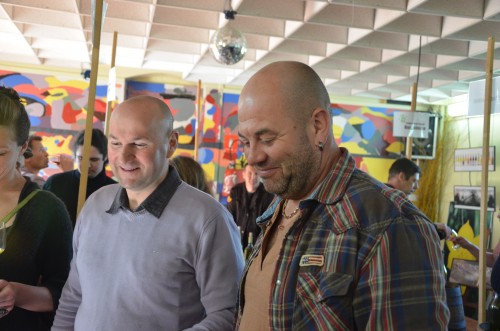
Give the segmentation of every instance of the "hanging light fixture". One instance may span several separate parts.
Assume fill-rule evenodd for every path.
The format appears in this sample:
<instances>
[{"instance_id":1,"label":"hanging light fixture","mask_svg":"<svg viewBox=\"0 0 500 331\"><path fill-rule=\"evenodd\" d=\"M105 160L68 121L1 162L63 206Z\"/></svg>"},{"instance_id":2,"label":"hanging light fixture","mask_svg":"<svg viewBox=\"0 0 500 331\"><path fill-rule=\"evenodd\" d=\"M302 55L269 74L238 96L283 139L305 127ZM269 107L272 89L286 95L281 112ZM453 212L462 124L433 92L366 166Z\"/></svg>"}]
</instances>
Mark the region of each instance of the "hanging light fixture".
<instances>
[{"instance_id":1,"label":"hanging light fixture","mask_svg":"<svg viewBox=\"0 0 500 331\"><path fill-rule=\"evenodd\" d=\"M225 4L223 12L226 19L230 21L222 28L216 31L212 37L210 43L210 50L215 60L220 63L228 65L232 65L240 61L245 55L247 51L247 44L245 36L236 28L232 27L231 20L234 20L237 12L232 9L231 0L225 0Z\"/></svg>"}]
</instances>

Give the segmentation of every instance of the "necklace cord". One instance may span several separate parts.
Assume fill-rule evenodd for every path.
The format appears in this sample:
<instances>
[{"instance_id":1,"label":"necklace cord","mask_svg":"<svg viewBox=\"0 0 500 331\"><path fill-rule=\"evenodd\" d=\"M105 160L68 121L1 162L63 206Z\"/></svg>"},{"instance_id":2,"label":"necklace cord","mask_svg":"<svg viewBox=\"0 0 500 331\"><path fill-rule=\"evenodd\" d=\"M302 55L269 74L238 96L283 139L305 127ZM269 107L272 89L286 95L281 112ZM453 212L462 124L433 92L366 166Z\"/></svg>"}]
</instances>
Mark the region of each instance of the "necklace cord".
<instances>
[{"instance_id":1,"label":"necklace cord","mask_svg":"<svg viewBox=\"0 0 500 331\"><path fill-rule=\"evenodd\" d=\"M299 212L300 208L298 207L288 215L287 216L286 212L285 212L288 201L288 198L284 203L282 209L282 215L287 219L289 219L296 215Z\"/></svg>"}]
</instances>

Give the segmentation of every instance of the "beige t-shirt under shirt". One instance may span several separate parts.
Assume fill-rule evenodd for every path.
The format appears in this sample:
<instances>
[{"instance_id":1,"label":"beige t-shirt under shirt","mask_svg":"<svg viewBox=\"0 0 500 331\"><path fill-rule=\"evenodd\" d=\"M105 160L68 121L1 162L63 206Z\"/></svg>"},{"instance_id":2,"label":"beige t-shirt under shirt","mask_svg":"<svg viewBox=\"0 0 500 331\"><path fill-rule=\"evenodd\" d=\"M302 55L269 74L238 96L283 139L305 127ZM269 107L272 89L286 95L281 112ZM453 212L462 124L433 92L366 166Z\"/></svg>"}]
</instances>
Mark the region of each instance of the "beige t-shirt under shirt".
<instances>
[{"instance_id":1,"label":"beige t-shirt under shirt","mask_svg":"<svg viewBox=\"0 0 500 331\"><path fill-rule=\"evenodd\" d=\"M271 220L271 224L269 230L265 232L262 245L258 254L254 259L248 270L245 280L244 287L244 293L245 301L243 313L240 323L239 331L259 331L270 330L269 304L271 292L271 281L275 272L277 259L283 245L283 240L293 224L299 217L300 213L298 213L288 220L281 216L282 204L277 209ZM278 224L284 220L284 224Z\"/></svg>"}]
</instances>

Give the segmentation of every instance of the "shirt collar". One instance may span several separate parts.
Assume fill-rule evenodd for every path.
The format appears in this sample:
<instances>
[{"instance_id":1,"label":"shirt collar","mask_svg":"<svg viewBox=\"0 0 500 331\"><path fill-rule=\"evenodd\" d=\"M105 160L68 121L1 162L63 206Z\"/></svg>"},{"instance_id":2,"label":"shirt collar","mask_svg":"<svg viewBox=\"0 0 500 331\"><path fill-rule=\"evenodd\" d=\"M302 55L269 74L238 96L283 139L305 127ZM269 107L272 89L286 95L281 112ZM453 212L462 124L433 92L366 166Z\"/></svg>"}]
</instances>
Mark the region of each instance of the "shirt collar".
<instances>
[{"instance_id":1,"label":"shirt collar","mask_svg":"<svg viewBox=\"0 0 500 331\"><path fill-rule=\"evenodd\" d=\"M170 166L166 177L157 187L141 204L135 211L139 211L144 209L156 217L159 218L172 197L181 183L182 182L175 167ZM110 207L106 212L112 214L116 214L120 208L125 209L130 209L128 197L126 190L122 187L120 187Z\"/></svg>"}]
</instances>

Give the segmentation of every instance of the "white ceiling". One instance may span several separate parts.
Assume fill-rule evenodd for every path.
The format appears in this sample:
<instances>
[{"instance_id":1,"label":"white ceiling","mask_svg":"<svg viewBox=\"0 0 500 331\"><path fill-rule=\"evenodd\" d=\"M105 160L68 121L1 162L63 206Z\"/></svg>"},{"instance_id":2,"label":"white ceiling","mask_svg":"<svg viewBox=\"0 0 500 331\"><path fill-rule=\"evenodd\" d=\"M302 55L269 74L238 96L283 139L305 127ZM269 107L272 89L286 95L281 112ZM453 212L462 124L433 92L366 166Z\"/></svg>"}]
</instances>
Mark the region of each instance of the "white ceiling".
<instances>
[{"instance_id":1,"label":"white ceiling","mask_svg":"<svg viewBox=\"0 0 500 331\"><path fill-rule=\"evenodd\" d=\"M243 32L248 41L248 52L243 60L232 66L221 65L213 59L208 47L212 34L228 22L221 11L228 6L227 0L108 0L102 32L100 54L100 63L107 64L111 62L113 32L118 31L116 62L117 69L133 68L157 73L176 72L186 81L242 86L254 72L270 62L281 60L295 60L310 64L324 80L330 94L411 101L411 87L418 77L418 102L432 102L467 93L469 81L484 78L487 40L490 35L500 41L500 0L322 0L314 1L292 0L232 0L232 7L238 12L232 24ZM92 35L91 0L0 0L0 67L2 62L82 69L90 67ZM496 43L496 59L500 59L500 43ZM500 61L494 61L494 70L500 69ZM422 46L419 71L418 66L420 41Z\"/></svg>"}]
</instances>

